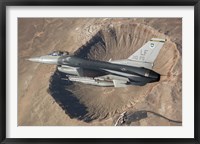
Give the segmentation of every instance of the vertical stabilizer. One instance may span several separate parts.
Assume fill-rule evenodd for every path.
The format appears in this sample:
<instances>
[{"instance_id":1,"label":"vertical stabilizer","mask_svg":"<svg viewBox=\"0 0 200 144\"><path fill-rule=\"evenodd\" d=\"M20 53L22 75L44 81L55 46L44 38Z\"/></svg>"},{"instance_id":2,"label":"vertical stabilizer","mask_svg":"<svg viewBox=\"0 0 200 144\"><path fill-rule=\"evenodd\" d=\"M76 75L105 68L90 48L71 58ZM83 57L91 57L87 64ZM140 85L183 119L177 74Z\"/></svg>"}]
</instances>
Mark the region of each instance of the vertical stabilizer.
<instances>
[{"instance_id":1,"label":"vertical stabilizer","mask_svg":"<svg viewBox=\"0 0 200 144\"><path fill-rule=\"evenodd\" d=\"M165 41L165 39L153 38L144 45L128 58L130 60L132 60L140 62L152 63L153 64L158 55L159 52L163 45Z\"/></svg>"}]
</instances>

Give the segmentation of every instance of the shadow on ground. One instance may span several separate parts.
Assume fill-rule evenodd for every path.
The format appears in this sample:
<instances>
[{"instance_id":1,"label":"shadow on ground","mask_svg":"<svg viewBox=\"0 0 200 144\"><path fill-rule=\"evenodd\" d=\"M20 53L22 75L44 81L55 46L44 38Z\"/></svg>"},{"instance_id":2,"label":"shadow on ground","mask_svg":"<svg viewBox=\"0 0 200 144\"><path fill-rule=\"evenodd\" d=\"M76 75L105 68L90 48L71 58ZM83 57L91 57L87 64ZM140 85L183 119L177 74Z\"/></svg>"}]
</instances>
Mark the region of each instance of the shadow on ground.
<instances>
[{"instance_id":1,"label":"shadow on ground","mask_svg":"<svg viewBox=\"0 0 200 144\"><path fill-rule=\"evenodd\" d=\"M67 114L71 117L69 118L75 118L79 120L84 120L82 121L88 122L92 120L88 117L87 116L87 107L83 104L81 104L77 97L70 91L66 88L69 86L70 86L74 85L70 81L66 79L66 75L65 74L60 72L57 69L52 76L51 75L50 82L48 92L62 108L65 112Z\"/></svg>"},{"instance_id":2,"label":"shadow on ground","mask_svg":"<svg viewBox=\"0 0 200 144\"><path fill-rule=\"evenodd\" d=\"M97 118L98 117L92 117L92 115L88 113L87 108L84 104L80 103L79 99L78 99L73 91L77 90L76 86L71 82L72 81L67 80L66 74L63 73L56 70L52 76L51 75L50 82L48 92L62 108L65 112L67 114L71 117L69 118L75 118L79 120L82 120L86 122L89 122ZM91 51L94 49L99 48L105 51L105 44L103 40L102 35L99 31L91 40L77 50L74 55L75 55L82 58L96 59L90 55Z\"/></svg>"}]
</instances>

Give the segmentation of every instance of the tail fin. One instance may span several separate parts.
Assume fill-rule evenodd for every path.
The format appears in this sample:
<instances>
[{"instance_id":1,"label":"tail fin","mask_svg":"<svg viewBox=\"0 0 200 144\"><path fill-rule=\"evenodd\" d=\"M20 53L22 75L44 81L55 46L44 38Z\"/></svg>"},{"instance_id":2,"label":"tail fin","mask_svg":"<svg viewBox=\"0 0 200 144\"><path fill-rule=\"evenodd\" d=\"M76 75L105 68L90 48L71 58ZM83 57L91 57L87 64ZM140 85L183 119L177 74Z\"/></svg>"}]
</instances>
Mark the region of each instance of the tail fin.
<instances>
[{"instance_id":1,"label":"tail fin","mask_svg":"<svg viewBox=\"0 0 200 144\"><path fill-rule=\"evenodd\" d=\"M130 60L139 61L137 62L142 62L153 63L157 57L157 56L165 41L165 39L153 38L144 45L128 58Z\"/></svg>"}]
</instances>

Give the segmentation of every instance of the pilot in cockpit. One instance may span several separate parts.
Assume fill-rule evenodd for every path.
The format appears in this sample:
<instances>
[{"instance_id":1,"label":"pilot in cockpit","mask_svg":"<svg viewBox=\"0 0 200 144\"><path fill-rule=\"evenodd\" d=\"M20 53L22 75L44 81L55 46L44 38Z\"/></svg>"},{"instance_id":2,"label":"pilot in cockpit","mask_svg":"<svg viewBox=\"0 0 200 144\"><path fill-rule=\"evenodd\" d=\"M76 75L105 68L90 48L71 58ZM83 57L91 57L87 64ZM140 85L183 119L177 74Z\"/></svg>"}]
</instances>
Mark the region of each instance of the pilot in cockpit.
<instances>
[{"instance_id":1,"label":"pilot in cockpit","mask_svg":"<svg viewBox=\"0 0 200 144\"><path fill-rule=\"evenodd\" d=\"M65 51L66 52L60 51L55 51L47 55L56 56L70 55L69 54L69 52Z\"/></svg>"}]
</instances>

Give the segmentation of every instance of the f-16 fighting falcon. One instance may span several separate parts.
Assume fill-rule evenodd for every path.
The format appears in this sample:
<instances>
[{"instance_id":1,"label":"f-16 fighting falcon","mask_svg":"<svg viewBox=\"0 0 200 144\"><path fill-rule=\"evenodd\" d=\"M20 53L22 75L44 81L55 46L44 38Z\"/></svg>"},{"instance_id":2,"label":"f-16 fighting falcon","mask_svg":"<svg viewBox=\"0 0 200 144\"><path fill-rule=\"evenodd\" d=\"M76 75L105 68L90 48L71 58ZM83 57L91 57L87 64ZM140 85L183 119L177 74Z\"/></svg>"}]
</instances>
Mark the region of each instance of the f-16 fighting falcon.
<instances>
[{"instance_id":1,"label":"f-16 fighting falcon","mask_svg":"<svg viewBox=\"0 0 200 144\"><path fill-rule=\"evenodd\" d=\"M70 55L66 52L56 51L50 54L44 56L29 58L28 60L30 61L49 64L53 64L57 65L57 69L61 72L66 73L68 80L75 82L79 82L99 86L104 86L125 87L128 85L135 85L142 86L148 83L156 82L160 80L160 74L159 74L152 70L154 62L158 55L160 50L165 42L165 39L153 38L149 41L139 49L136 52L126 59L118 60L113 60L115 61L109 60L108 62L102 61L93 60L85 59Z\"/></svg>"}]
</instances>

